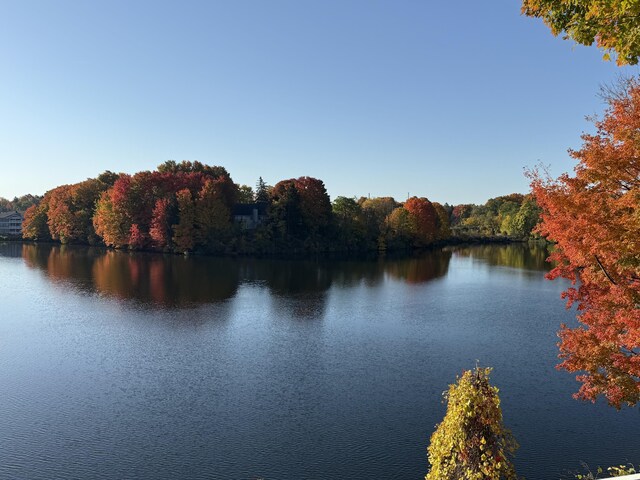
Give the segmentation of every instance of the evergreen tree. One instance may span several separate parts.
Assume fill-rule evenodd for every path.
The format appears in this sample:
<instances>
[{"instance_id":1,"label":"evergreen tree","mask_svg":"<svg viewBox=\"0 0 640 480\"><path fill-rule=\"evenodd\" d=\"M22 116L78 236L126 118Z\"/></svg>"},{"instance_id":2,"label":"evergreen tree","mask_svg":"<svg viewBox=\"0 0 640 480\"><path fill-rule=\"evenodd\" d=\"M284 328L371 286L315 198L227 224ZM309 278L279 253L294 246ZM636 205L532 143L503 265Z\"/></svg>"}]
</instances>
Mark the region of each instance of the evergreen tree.
<instances>
[{"instance_id":1,"label":"evergreen tree","mask_svg":"<svg viewBox=\"0 0 640 480\"><path fill-rule=\"evenodd\" d=\"M262 177L259 177L258 181L256 185L255 198L256 203L269 203L269 195L268 188Z\"/></svg>"}]
</instances>

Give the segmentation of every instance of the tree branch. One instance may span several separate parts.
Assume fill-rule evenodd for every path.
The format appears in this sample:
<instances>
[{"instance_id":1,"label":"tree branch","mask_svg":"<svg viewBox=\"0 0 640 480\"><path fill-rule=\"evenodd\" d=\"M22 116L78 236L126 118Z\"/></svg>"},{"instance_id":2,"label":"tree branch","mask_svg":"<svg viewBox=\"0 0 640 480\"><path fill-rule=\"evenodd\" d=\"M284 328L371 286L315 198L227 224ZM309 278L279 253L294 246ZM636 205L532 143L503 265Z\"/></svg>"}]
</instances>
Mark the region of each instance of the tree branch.
<instances>
[{"instance_id":1,"label":"tree branch","mask_svg":"<svg viewBox=\"0 0 640 480\"><path fill-rule=\"evenodd\" d=\"M617 285L617 282L611 277L602 264L599 259L597 255L594 255L594 257L598 265L607 278L613 285Z\"/></svg>"}]
</instances>

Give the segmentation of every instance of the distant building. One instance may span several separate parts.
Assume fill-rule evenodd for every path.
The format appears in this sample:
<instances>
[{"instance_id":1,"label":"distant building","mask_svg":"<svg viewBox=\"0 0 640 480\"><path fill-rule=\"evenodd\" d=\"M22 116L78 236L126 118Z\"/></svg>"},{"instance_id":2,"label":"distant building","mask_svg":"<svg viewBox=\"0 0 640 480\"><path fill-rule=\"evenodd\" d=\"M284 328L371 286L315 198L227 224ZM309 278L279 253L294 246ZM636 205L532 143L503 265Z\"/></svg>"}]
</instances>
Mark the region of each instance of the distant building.
<instances>
[{"instance_id":1,"label":"distant building","mask_svg":"<svg viewBox=\"0 0 640 480\"><path fill-rule=\"evenodd\" d=\"M22 223L24 219L23 215L16 211L11 211L9 212L4 212L0 213L0 235L16 236L20 236L22 233Z\"/></svg>"},{"instance_id":2,"label":"distant building","mask_svg":"<svg viewBox=\"0 0 640 480\"><path fill-rule=\"evenodd\" d=\"M253 230L265 220L267 205L264 203L254 203L252 204L237 204L233 207L232 212L233 219L235 223L241 224L242 228L246 230Z\"/></svg>"}]
</instances>

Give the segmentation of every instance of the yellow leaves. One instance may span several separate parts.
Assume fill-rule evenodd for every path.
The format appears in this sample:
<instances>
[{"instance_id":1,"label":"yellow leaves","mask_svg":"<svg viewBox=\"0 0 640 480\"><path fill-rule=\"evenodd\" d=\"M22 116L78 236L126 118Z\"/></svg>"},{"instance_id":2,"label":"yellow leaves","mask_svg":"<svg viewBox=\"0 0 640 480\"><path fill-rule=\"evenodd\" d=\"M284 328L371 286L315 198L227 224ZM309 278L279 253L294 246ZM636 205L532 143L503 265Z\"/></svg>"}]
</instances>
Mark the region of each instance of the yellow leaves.
<instances>
[{"instance_id":1,"label":"yellow leaves","mask_svg":"<svg viewBox=\"0 0 640 480\"><path fill-rule=\"evenodd\" d=\"M592 45L595 41L599 47L605 50L605 59L609 59L612 53L617 56L617 65L636 64L640 55L640 39L637 34L638 28L640 24L638 14L638 3L634 1L586 0L523 0L522 13L528 16L541 18L555 36L564 32L564 39L569 38L582 45Z\"/></svg>"},{"instance_id":2,"label":"yellow leaves","mask_svg":"<svg viewBox=\"0 0 640 480\"><path fill-rule=\"evenodd\" d=\"M488 380L491 369L477 368L473 371L466 371L458 380L456 384L450 386L446 396L448 403L447 413L432 435L428 451L431 470L425 478L429 480L509 480L518 478L510 461L517 446L510 433L502 424L502 416L497 395L498 389L490 385Z\"/></svg>"}]
</instances>

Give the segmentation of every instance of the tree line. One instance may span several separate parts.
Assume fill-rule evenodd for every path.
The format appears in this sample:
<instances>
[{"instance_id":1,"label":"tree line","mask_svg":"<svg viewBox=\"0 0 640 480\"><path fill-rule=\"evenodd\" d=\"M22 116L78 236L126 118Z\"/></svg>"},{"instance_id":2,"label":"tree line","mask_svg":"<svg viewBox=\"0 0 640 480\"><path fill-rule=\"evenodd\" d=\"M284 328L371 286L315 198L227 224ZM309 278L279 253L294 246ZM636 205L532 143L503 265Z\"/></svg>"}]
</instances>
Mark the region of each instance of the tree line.
<instances>
[{"instance_id":1,"label":"tree line","mask_svg":"<svg viewBox=\"0 0 640 480\"><path fill-rule=\"evenodd\" d=\"M235 184L225 168L187 161L167 161L153 171L143 171L133 175L105 172L96 177L76 184L59 186L47 192L41 200L27 209L23 226L23 237L31 240L108 246L121 249L181 252L264 254L319 252L391 251L421 248L452 240L500 235L527 238L538 220L538 210L531 196L514 194L489 200L485 205L443 205L423 197L412 197L401 203L391 197L361 198L337 197L332 203L322 180L310 177L283 180L270 187L260 177L255 188ZM243 204L255 207L259 222L250 229L234 219L234 209Z\"/></svg>"},{"instance_id":2,"label":"tree line","mask_svg":"<svg viewBox=\"0 0 640 480\"><path fill-rule=\"evenodd\" d=\"M12 201L6 198L0 197L0 213L13 211L24 212L32 205L36 205L42 200L41 196L28 194L18 197L14 197Z\"/></svg>"}]
</instances>

